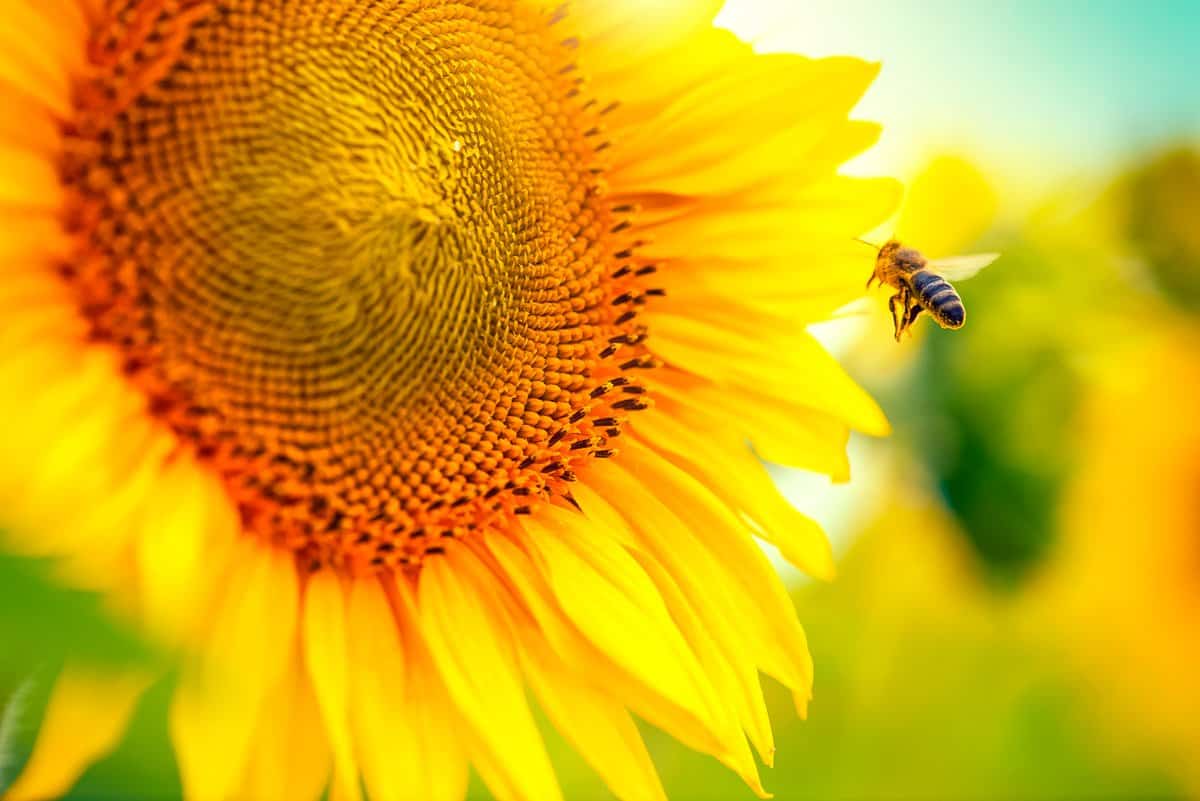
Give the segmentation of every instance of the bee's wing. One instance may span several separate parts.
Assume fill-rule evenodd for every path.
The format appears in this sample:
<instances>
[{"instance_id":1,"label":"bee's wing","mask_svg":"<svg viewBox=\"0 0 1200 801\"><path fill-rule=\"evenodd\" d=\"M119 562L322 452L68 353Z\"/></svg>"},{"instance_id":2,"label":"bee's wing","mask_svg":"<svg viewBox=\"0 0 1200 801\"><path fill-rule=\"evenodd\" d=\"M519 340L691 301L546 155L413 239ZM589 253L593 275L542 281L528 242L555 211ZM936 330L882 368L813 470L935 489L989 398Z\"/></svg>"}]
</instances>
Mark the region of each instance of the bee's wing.
<instances>
[{"instance_id":1,"label":"bee's wing","mask_svg":"<svg viewBox=\"0 0 1200 801\"><path fill-rule=\"evenodd\" d=\"M931 260L927 263L928 268L949 281L962 281L972 277L999 257L999 253L982 253L969 255Z\"/></svg>"}]
</instances>

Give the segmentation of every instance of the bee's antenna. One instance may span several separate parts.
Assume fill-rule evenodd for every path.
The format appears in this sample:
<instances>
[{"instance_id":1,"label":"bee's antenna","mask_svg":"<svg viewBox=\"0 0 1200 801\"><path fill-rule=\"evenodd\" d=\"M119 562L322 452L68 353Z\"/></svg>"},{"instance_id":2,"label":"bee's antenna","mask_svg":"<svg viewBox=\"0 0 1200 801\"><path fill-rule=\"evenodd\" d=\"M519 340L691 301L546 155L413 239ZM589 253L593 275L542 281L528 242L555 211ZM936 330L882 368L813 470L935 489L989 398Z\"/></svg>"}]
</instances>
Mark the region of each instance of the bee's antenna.
<instances>
[{"instance_id":1,"label":"bee's antenna","mask_svg":"<svg viewBox=\"0 0 1200 801\"><path fill-rule=\"evenodd\" d=\"M878 251L881 249L881 246L875 244L862 239L855 236L854 240L870 247Z\"/></svg>"}]
</instances>

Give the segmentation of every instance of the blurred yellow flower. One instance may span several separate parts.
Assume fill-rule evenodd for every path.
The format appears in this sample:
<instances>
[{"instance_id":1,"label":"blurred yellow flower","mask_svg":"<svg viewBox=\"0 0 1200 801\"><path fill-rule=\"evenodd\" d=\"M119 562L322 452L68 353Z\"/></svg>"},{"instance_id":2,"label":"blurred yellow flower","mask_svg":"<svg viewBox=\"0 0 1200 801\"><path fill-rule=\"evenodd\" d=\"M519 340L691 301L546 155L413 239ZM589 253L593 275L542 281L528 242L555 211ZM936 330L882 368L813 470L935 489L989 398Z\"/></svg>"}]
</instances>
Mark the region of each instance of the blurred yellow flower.
<instances>
[{"instance_id":1,"label":"blurred yellow flower","mask_svg":"<svg viewBox=\"0 0 1200 801\"><path fill-rule=\"evenodd\" d=\"M998 196L988 177L972 162L960 156L941 154L931 159L913 177L908 186L895 227L895 236L919 248L928 258L940 258L959 254L974 244L993 223L998 209Z\"/></svg>"},{"instance_id":2,"label":"blurred yellow flower","mask_svg":"<svg viewBox=\"0 0 1200 801\"><path fill-rule=\"evenodd\" d=\"M1105 724L1109 745L1128 752L1136 742L1168 754L1197 792L1200 787L1200 678L1200 549L1200 357L1200 331L1170 323L1121 345L1099 366L1080 432L1082 470L1066 495L1059 545L1028 601L1027 611L1035 628L1046 632L1045 620L1053 622L1049 634L1065 649L1091 698L1090 707Z\"/></svg>"},{"instance_id":3,"label":"blurred yellow flower","mask_svg":"<svg viewBox=\"0 0 1200 801\"><path fill-rule=\"evenodd\" d=\"M106 591L118 608L185 655L168 722L187 798L319 798L332 770L333 797L456 799L465 793L468 761L500 799L560 797L524 688L622 800L641 801L663 795L629 710L725 763L761 792L749 741L769 764L774 748L757 672L790 686L802 711L810 695L811 665L802 630L780 582L754 541L761 536L814 576L833 573L829 548L817 526L782 501L746 443L773 461L844 475L847 431L885 432L885 418L804 329L861 293L870 255L851 240L890 215L898 195L894 182L840 177L837 166L875 141L877 127L846 118L877 70L860 60L762 56L710 23L721 2L438 3L210 0L12 0L0 22L0 201L3 206L0 356L0 494L18 551L56 556L72 581ZM34 754L9 798L57 796L116 742L149 675L108 678L68 668L50 704Z\"/></svg>"}]
</instances>

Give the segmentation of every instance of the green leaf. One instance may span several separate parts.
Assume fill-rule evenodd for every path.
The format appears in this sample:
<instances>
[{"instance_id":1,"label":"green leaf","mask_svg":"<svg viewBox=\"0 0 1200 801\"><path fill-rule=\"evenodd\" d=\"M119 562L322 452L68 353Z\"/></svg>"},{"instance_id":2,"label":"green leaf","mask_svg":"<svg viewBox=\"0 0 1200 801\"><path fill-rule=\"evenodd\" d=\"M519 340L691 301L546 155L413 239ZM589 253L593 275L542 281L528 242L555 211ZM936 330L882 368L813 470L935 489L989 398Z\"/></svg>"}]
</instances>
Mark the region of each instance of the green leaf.
<instances>
[{"instance_id":1,"label":"green leaf","mask_svg":"<svg viewBox=\"0 0 1200 801\"><path fill-rule=\"evenodd\" d=\"M41 666L67 658L103 665L116 665L148 660L153 656L151 649L140 639L106 612L99 594L66 587L54 579L54 567L51 561L0 553L0 675L20 675Z\"/></svg>"}]
</instances>

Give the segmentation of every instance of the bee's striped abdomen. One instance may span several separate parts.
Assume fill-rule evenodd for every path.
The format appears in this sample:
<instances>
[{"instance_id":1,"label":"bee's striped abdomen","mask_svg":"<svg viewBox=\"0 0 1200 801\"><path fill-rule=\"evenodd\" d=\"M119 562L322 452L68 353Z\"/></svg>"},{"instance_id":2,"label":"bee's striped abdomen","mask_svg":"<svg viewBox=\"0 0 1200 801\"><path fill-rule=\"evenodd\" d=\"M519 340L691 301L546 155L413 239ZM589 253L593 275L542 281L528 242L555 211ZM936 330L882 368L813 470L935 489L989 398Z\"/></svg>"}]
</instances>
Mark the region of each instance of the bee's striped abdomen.
<instances>
[{"instance_id":1,"label":"bee's striped abdomen","mask_svg":"<svg viewBox=\"0 0 1200 801\"><path fill-rule=\"evenodd\" d=\"M956 329L961 327L965 320L965 309L956 289L947 281L929 270L921 270L912 275L910 279L913 290L922 307L944 328Z\"/></svg>"}]
</instances>

